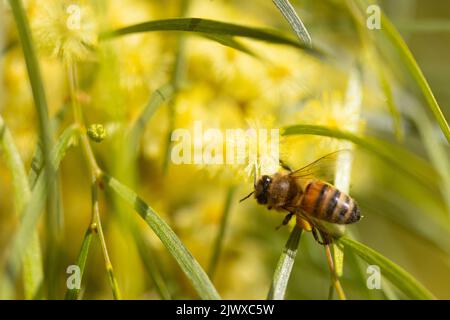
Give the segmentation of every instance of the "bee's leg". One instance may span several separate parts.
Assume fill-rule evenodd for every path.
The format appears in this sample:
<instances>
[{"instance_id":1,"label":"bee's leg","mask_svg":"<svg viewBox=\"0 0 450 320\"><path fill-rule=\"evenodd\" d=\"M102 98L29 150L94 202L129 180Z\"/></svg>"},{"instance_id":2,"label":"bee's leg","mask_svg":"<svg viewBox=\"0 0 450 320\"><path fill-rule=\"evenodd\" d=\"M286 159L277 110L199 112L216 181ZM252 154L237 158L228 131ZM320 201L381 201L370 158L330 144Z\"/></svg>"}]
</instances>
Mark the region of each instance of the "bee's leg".
<instances>
[{"instance_id":1,"label":"bee's leg","mask_svg":"<svg viewBox=\"0 0 450 320\"><path fill-rule=\"evenodd\" d=\"M276 227L276 230L280 229L283 226L287 225L291 219L294 214L293 212L289 212L285 217L284 219L280 225Z\"/></svg>"},{"instance_id":2,"label":"bee's leg","mask_svg":"<svg viewBox=\"0 0 450 320\"><path fill-rule=\"evenodd\" d=\"M291 167L284 162L283 160L279 159L279 163L282 168L286 170L291 172L293 171Z\"/></svg>"},{"instance_id":3,"label":"bee's leg","mask_svg":"<svg viewBox=\"0 0 450 320\"><path fill-rule=\"evenodd\" d=\"M323 232L319 230L319 232L323 240L325 246L326 245L331 244L333 241L333 237L328 234Z\"/></svg>"},{"instance_id":4,"label":"bee's leg","mask_svg":"<svg viewBox=\"0 0 450 320\"><path fill-rule=\"evenodd\" d=\"M317 230L314 226L312 229L312 233L314 237L314 238L319 244L323 244L321 240L319 238L319 234L318 236Z\"/></svg>"},{"instance_id":5,"label":"bee's leg","mask_svg":"<svg viewBox=\"0 0 450 320\"><path fill-rule=\"evenodd\" d=\"M323 245L327 245L331 243L332 242L332 238L328 235L324 233L319 230L320 235L322 239L322 240L319 239L319 235L317 232L317 228L315 227L312 228L312 233L314 237L314 238L319 244Z\"/></svg>"}]
</instances>

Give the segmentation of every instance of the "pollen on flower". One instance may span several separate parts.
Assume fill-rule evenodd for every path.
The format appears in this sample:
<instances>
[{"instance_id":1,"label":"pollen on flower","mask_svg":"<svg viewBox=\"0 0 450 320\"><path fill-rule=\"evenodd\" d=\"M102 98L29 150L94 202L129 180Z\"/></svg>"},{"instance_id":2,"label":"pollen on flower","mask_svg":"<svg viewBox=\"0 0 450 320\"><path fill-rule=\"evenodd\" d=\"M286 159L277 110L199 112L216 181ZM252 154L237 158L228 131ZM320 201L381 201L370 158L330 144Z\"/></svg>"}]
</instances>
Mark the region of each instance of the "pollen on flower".
<instances>
[{"instance_id":1,"label":"pollen on flower","mask_svg":"<svg viewBox=\"0 0 450 320\"><path fill-rule=\"evenodd\" d=\"M359 125L359 116L358 111L352 108L348 108L344 99L343 94L339 91L333 91L331 92L325 92L320 99L310 101L301 112L301 118L308 121L310 123L327 126L341 130L348 130L349 127L354 127Z\"/></svg>"},{"instance_id":2,"label":"pollen on flower","mask_svg":"<svg viewBox=\"0 0 450 320\"><path fill-rule=\"evenodd\" d=\"M272 174L278 170L280 154L279 152L280 148L280 130L274 126L274 119L270 117L262 117L264 118L259 118L247 120L250 134L247 135L248 155L245 171L248 175L253 175L255 170L257 175L266 174Z\"/></svg>"},{"instance_id":3,"label":"pollen on flower","mask_svg":"<svg viewBox=\"0 0 450 320\"><path fill-rule=\"evenodd\" d=\"M34 35L38 46L51 56L61 58L64 60L91 60L93 57L93 50L96 46L98 41L96 20L93 12L91 8L81 2L74 3L66 0L62 1L52 0L38 5L32 18L32 26Z\"/></svg>"}]
</instances>

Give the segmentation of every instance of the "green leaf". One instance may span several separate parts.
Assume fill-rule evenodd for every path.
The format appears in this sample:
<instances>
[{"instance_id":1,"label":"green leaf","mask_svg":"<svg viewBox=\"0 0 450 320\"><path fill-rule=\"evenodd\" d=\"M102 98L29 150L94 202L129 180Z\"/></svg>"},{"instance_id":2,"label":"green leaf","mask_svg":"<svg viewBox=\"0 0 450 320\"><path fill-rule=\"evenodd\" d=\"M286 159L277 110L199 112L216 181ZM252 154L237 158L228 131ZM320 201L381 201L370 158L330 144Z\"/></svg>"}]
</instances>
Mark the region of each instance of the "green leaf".
<instances>
[{"instance_id":1,"label":"green leaf","mask_svg":"<svg viewBox=\"0 0 450 320\"><path fill-rule=\"evenodd\" d=\"M413 78L416 82L427 102L428 107L436 119L442 131L448 142L450 142L450 128L434 95L423 73L407 45L398 31L383 12L381 18L381 31L384 35L393 45ZM363 0L359 1L360 7L363 6L367 7L368 1ZM384 48L379 48L381 52Z\"/></svg>"},{"instance_id":2,"label":"green leaf","mask_svg":"<svg viewBox=\"0 0 450 320\"><path fill-rule=\"evenodd\" d=\"M384 14L382 16L382 29L390 40L396 47L398 51L409 70L412 76L416 81L426 100L429 108L434 115L440 127L448 142L450 143L450 128L434 95L424 75L411 52L399 33L394 26Z\"/></svg>"},{"instance_id":3,"label":"green leaf","mask_svg":"<svg viewBox=\"0 0 450 320\"><path fill-rule=\"evenodd\" d=\"M416 125L429 157L434 166L439 174L440 179L437 179L441 187L441 192L448 209L448 214L450 214L450 159L444 144L437 142L438 137L434 129L434 125L430 118L423 109L411 106L409 111L407 112Z\"/></svg>"},{"instance_id":4,"label":"green leaf","mask_svg":"<svg viewBox=\"0 0 450 320\"><path fill-rule=\"evenodd\" d=\"M30 243L32 234L36 230L38 221L41 213L44 207L47 194L47 186L44 174L40 174L33 190L30 198L23 210L21 223L18 227L13 236L10 245L10 251L6 261L6 270L11 279L15 279L20 268L20 258L23 251ZM57 169L61 160L64 156L66 151L71 144L72 138L76 130L74 126L71 126L64 131L54 148L51 156L52 162L52 166ZM1 287L3 281L0 284Z\"/></svg>"},{"instance_id":5,"label":"green leaf","mask_svg":"<svg viewBox=\"0 0 450 320\"><path fill-rule=\"evenodd\" d=\"M133 124L130 130L128 137L129 145L133 154L137 151L138 144L143 134L146 125L152 117L158 108L165 102L171 99L174 93L174 87L171 85L165 85L154 92L151 96L146 106L144 107L139 116Z\"/></svg>"},{"instance_id":6,"label":"green leaf","mask_svg":"<svg viewBox=\"0 0 450 320\"><path fill-rule=\"evenodd\" d=\"M89 226L85 233L77 260L76 265L79 267L80 271L80 284L83 278L85 267L88 255L93 236L91 227ZM79 296L80 289L74 288L72 289L68 289L66 292L65 299L68 300L77 300Z\"/></svg>"},{"instance_id":7,"label":"green leaf","mask_svg":"<svg viewBox=\"0 0 450 320\"><path fill-rule=\"evenodd\" d=\"M172 100L175 93L174 85L168 84L156 90L151 96L147 104L143 109L138 117L131 127L128 134L126 144L130 151L123 154L123 163L128 170L134 172L133 160L134 162L138 151L138 146L146 126L153 116L156 111L166 102ZM122 224L127 224L134 239L137 248L145 269L154 284L157 291L162 299L167 300L171 300L171 295L163 277L156 262L150 245L146 243L141 231L133 221L128 219L123 219Z\"/></svg>"},{"instance_id":8,"label":"green leaf","mask_svg":"<svg viewBox=\"0 0 450 320\"><path fill-rule=\"evenodd\" d=\"M273 30L268 30L260 28L250 27L229 23L206 19L194 18L181 18L177 19L171 19L150 21L137 24L111 31L103 33L100 38L103 39L108 39L129 34L153 31L180 31L207 34L212 34L244 37L252 39L264 41L277 44L282 44L292 46L302 50L317 57L324 56L319 50L311 48L302 43L284 36Z\"/></svg>"},{"instance_id":9,"label":"green leaf","mask_svg":"<svg viewBox=\"0 0 450 320\"><path fill-rule=\"evenodd\" d=\"M332 245L333 249L333 253L334 263L335 270L337 277L342 277L344 270L344 251L338 246L333 243Z\"/></svg>"},{"instance_id":10,"label":"green leaf","mask_svg":"<svg viewBox=\"0 0 450 320\"><path fill-rule=\"evenodd\" d=\"M175 259L192 284L199 295L203 299L220 299L220 297L207 275L195 259L182 243L172 230L158 215L158 214L131 190L112 177L106 175L104 178L107 186L117 193L121 198L134 208L134 209L145 221L152 229L170 253Z\"/></svg>"},{"instance_id":11,"label":"green leaf","mask_svg":"<svg viewBox=\"0 0 450 320\"><path fill-rule=\"evenodd\" d=\"M354 240L344 236L339 239L338 242L343 244L371 265L377 265L380 269L381 275L387 279L405 294L412 299L421 300L435 299L432 293L431 293L411 275L403 269L379 253L372 249Z\"/></svg>"},{"instance_id":12,"label":"green leaf","mask_svg":"<svg viewBox=\"0 0 450 320\"><path fill-rule=\"evenodd\" d=\"M41 133L42 146L44 157L44 163L48 164L46 172L49 185L52 182L53 170L50 163L52 146L52 139L51 126L48 115L48 111L46 98L42 79L37 57L31 35L29 24L21 1L19 0L9 0L17 27L23 51L26 64L34 101L38 116L39 125Z\"/></svg>"},{"instance_id":13,"label":"green leaf","mask_svg":"<svg viewBox=\"0 0 450 320\"><path fill-rule=\"evenodd\" d=\"M392 89L389 83L383 70L384 66L379 66L375 72L378 72L378 76L382 91L383 91L390 114L393 121L393 126L396 138L400 141L403 141L404 137L404 133L403 131L401 115L399 110L394 100L394 95L393 97Z\"/></svg>"},{"instance_id":14,"label":"green leaf","mask_svg":"<svg viewBox=\"0 0 450 320\"><path fill-rule=\"evenodd\" d=\"M292 269L294 264L297 251L302 232L302 229L296 225L292 231L288 240L278 261L273 278L270 290L269 291L267 299L272 300L282 300L284 299L288 283Z\"/></svg>"},{"instance_id":15,"label":"green leaf","mask_svg":"<svg viewBox=\"0 0 450 320\"><path fill-rule=\"evenodd\" d=\"M258 58L258 55L253 51L245 45L231 36L226 35L210 34L204 34L203 36L208 39L214 41L215 41L223 45L237 50L247 54L253 57Z\"/></svg>"},{"instance_id":16,"label":"green leaf","mask_svg":"<svg viewBox=\"0 0 450 320\"><path fill-rule=\"evenodd\" d=\"M295 11L295 10L288 0L273 0L274 3L283 15L299 38L301 40L310 47L312 47L312 43L310 35L305 26Z\"/></svg>"},{"instance_id":17,"label":"green leaf","mask_svg":"<svg viewBox=\"0 0 450 320\"><path fill-rule=\"evenodd\" d=\"M0 115L0 138L1 144L8 167L12 175L13 182L15 211L20 214L29 200L31 193L24 166L22 160L13 140L11 133L5 125L2 117ZM32 299L36 297L43 280L42 255L37 231L35 230L31 237L31 241L22 255L24 288L25 298Z\"/></svg>"},{"instance_id":18,"label":"green leaf","mask_svg":"<svg viewBox=\"0 0 450 320\"><path fill-rule=\"evenodd\" d=\"M58 178L55 169L52 164L51 158L51 154L53 146L53 136L51 124L49 120L48 109L44 87L36 52L33 41L28 20L21 0L9 0L19 36L25 60L35 107L37 113L43 152L46 187L48 193L47 202L46 236L47 256L47 261L49 272L47 273L48 283L48 294L50 299L55 298L54 293L58 284L56 274L56 257L57 235L59 223L62 215L60 203L60 190L57 186L56 182Z\"/></svg>"},{"instance_id":19,"label":"green leaf","mask_svg":"<svg viewBox=\"0 0 450 320\"><path fill-rule=\"evenodd\" d=\"M29 198L31 194L22 159L16 146L13 138L10 131L6 126L2 117L0 115L0 140L7 166L11 172L13 181L14 197L14 203L16 210L20 213Z\"/></svg>"},{"instance_id":20,"label":"green leaf","mask_svg":"<svg viewBox=\"0 0 450 320\"><path fill-rule=\"evenodd\" d=\"M178 91L186 72L186 59L185 55L186 45L186 40L184 36L178 36L176 45L175 50L175 56L172 70L170 80L171 85L173 86L175 91ZM175 97L168 103L168 114L169 122L168 129L166 133L166 137L165 150L162 167L164 175L166 175L168 171L170 160L170 156L172 145L172 132L174 132L176 108ZM182 15L185 15L188 5L188 0L183 0L182 7Z\"/></svg>"},{"instance_id":21,"label":"green leaf","mask_svg":"<svg viewBox=\"0 0 450 320\"><path fill-rule=\"evenodd\" d=\"M363 148L379 157L401 171L423 183L428 186L432 186L436 175L434 170L423 160L401 147L382 140L376 139L372 137L359 136L352 133L318 125L305 125L302 124L284 127L283 136L298 135L313 135L329 137L350 141L355 144Z\"/></svg>"},{"instance_id":22,"label":"green leaf","mask_svg":"<svg viewBox=\"0 0 450 320\"><path fill-rule=\"evenodd\" d=\"M40 173L43 167L42 143L40 140L39 140L35 148L34 154L31 163L31 167L28 173L28 178L31 190L34 186ZM61 105L62 106L51 120L51 124L54 132L58 132L59 128L65 117L68 109L68 104ZM59 184L59 180L55 183Z\"/></svg>"},{"instance_id":23,"label":"green leaf","mask_svg":"<svg viewBox=\"0 0 450 320\"><path fill-rule=\"evenodd\" d=\"M448 222L447 216L438 216L427 214L429 212L424 212L414 203L402 198L388 190L375 186L370 195L358 194L354 194L358 201L366 210L368 215L376 214L380 216L409 233L424 245L431 246L432 249L437 249L443 254L450 255L450 226Z\"/></svg>"}]
</instances>

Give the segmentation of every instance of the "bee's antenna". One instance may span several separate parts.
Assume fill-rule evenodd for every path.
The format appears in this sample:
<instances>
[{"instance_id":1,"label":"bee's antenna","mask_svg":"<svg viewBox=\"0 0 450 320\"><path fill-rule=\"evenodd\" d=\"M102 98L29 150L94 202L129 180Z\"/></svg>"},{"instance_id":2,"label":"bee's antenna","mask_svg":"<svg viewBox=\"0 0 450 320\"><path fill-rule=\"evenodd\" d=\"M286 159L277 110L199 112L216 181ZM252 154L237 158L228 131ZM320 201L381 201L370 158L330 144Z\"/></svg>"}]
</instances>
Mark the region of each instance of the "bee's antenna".
<instances>
[{"instance_id":1,"label":"bee's antenna","mask_svg":"<svg viewBox=\"0 0 450 320\"><path fill-rule=\"evenodd\" d=\"M257 182L257 166L255 161L254 170L254 188L256 188Z\"/></svg>"},{"instance_id":2,"label":"bee's antenna","mask_svg":"<svg viewBox=\"0 0 450 320\"><path fill-rule=\"evenodd\" d=\"M253 190L252 192L245 197L239 200L239 202L241 202L249 198L254 192Z\"/></svg>"}]
</instances>

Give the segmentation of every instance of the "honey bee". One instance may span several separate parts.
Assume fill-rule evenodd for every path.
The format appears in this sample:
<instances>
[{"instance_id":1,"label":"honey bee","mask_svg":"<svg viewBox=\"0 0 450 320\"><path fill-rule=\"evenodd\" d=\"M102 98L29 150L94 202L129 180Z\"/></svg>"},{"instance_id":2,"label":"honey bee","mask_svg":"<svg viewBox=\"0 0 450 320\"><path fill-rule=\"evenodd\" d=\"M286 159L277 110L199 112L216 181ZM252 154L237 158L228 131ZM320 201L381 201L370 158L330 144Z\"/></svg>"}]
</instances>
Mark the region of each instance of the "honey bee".
<instances>
[{"instance_id":1,"label":"honey bee","mask_svg":"<svg viewBox=\"0 0 450 320\"><path fill-rule=\"evenodd\" d=\"M341 231L336 226L354 223L360 220L361 216L359 206L355 200L329 183L315 177L314 170L320 168L321 164L334 158L338 151L327 155L295 171L280 160L280 165L284 170L271 175L264 175L254 182L254 191L240 201L248 198L253 194L259 204L267 206L269 210L274 209L278 211L287 211L288 213L279 227L288 224L292 217L296 217L298 226L312 233L316 241L323 245L330 244L334 237L338 237ZM318 231L322 239L319 239Z\"/></svg>"}]
</instances>

